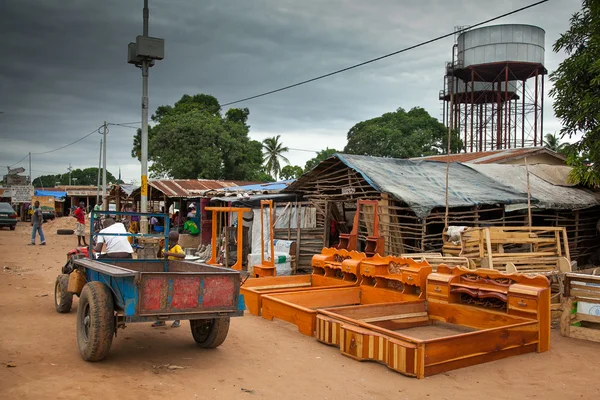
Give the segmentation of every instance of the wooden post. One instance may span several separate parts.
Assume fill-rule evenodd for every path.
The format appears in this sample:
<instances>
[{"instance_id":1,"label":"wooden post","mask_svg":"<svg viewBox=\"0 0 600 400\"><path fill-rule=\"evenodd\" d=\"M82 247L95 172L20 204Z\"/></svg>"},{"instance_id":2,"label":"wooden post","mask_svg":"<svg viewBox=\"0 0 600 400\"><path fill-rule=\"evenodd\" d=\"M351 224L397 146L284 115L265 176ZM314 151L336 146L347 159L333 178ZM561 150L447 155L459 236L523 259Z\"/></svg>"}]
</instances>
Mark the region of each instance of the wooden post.
<instances>
[{"instance_id":1,"label":"wooden post","mask_svg":"<svg viewBox=\"0 0 600 400\"><path fill-rule=\"evenodd\" d=\"M296 200L296 216L297 220L296 243L296 255L293 272L294 274L297 272L298 264L300 261L300 256L301 234L301 205L299 205L297 199Z\"/></svg>"},{"instance_id":2,"label":"wooden post","mask_svg":"<svg viewBox=\"0 0 600 400\"><path fill-rule=\"evenodd\" d=\"M528 219L528 224L531 229L532 226L532 221L531 200L530 181L529 172L527 158L527 157L524 158L526 170L527 190L527 199Z\"/></svg>"}]
</instances>

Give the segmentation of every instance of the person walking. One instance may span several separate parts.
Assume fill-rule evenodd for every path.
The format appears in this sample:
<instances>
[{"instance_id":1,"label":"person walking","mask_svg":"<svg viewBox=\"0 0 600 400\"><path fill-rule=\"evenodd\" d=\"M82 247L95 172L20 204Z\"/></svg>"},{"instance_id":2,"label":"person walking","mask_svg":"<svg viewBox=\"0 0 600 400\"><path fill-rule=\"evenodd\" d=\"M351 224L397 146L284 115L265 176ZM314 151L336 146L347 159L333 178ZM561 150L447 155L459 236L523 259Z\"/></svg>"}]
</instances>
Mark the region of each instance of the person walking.
<instances>
[{"instance_id":1,"label":"person walking","mask_svg":"<svg viewBox=\"0 0 600 400\"><path fill-rule=\"evenodd\" d=\"M31 241L30 245L35 245L36 232L39 234L41 245L46 245L45 239L42 227L43 221L43 216L42 211L39 206L40 206L39 201L34 202L34 207L32 215L31 224L32 228Z\"/></svg>"},{"instance_id":2,"label":"person walking","mask_svg":"<svg viewBox=\"0 0 600 400\"><path fill-rule=\"evenodd\" d=\"M77 219L75 232L78 240L78 246L81 246L81 242L83 241L83 246L88 246L85 239L85 206L84 202L80 202L78 207L75 211L73 215Z\"/></svg>"}]
</instances>

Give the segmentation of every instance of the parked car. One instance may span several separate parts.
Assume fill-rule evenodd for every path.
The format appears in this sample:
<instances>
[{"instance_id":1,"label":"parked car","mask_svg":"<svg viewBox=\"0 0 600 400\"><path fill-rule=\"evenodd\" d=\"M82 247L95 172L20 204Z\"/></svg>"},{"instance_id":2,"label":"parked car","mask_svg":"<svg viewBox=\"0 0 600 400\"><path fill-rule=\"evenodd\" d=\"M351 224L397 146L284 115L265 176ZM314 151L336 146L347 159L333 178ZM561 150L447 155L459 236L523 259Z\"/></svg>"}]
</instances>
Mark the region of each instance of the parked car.
<instances>
[{"instance_id":1,"label":"parked car","mask_svg":"<svg viewBox=\"0 0 600 400\"><path fill-rule=\"evenodd\" d=\"M13 208L9 203L0 203L0 227L8 226L11 230L15 230L17 222L17 214Z\"/></svg>"}]
</instances>

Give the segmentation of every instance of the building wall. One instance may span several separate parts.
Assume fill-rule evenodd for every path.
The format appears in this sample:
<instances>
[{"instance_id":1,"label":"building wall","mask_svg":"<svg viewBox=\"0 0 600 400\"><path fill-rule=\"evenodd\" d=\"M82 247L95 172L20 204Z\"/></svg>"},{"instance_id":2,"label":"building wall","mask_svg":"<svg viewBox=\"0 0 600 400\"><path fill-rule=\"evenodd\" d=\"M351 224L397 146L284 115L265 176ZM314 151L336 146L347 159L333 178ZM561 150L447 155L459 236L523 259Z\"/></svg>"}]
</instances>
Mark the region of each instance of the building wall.
<instances>
[{"instance_id":1,"label":"building wall","mask_svg":"<svg viewBox=\"0 0 600 400\"><path fill-rule=\"evenodd\" d=\"M527 163L530 165L536 164L559 165L566 165L565 161L551 155L547 154L537 154L539 155L527 156ZM525 158L520 158L518 159L514 159L501 162L503 164L521 165L525 165Z\"/></svg>"}]
</instances>

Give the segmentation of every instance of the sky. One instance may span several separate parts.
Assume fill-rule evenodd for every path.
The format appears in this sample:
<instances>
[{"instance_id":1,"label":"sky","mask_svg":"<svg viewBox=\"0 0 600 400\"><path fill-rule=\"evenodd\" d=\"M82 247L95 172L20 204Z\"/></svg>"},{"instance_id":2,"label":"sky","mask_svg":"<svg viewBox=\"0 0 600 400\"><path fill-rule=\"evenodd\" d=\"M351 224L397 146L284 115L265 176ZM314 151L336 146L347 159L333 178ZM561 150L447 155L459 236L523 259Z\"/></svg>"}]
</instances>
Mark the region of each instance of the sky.
<instances>
[{"instance_id":1,"label":"sky","mask_svg":"<svg viewBox=\"0 0 600 400\"><path fill-rule=\"evenodd\" d=\"M224 104L342 68L454 31L455 26L471 25L535 2L531 0L430 0L410 1L382 0L253 0L149 0L150 15L149 35L165 39L165 58L149 70L149 114L161 105L172 104L185 94L207 93ZM42 153L61 147L97 130L105 122L118 123L141 121L141 70L127 63L127 45L142 33L142 0L1 0L0 13L0 166L28 167L27 152ZM437 94L443 86L444 63L451 60L452 37L307 85L234 105L249 108L250 137L259 141L278 134L291 151L286 155L292 164L302 165L324 147L343 149L348 130L357 123L400 108L422 107L441 121L442 107ZM524 23L540 26L546 31L545 67L552 73L566 56L552 51L552 44L568 28L570 16L581 8L581 0L554 0L502 19L492 24ZM32 157L32 177L67 172L67 168L97 167L101 134L96 133L62 150ZM140 181L140 163L130 155L134 129L110 125L107 143L107 169L116 176L120 167L124 181ZM551 83L547 80L545 92L544 133L559 132L560 124L552 112Z\"/></svg>"}]
</instances>

